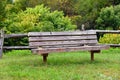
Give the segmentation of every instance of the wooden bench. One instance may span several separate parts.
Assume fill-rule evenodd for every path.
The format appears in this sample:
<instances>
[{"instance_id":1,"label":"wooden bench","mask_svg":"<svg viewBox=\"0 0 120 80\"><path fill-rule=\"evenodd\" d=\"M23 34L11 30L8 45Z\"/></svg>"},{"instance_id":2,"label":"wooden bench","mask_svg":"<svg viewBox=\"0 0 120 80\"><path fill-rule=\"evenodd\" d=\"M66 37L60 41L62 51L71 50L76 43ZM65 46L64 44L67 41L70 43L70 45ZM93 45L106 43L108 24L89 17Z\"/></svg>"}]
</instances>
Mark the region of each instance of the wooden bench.
<instances>
[{"instance_id":1,"label":"wooden bench","mask_svg":"<svg viewBox=\"0 0 120 80\"><path fill-rule=\"evenodd\" d=\"M94 53L98 53L101 52L99 51L103 49L107 49L110 47L107 45L99 45L97 39L96 32L92 30L86 30L88 31L83 31L67 32L30 32L28 33L29 39L29 45L30 47L34 47L36 49L32 49L32 52L35 54L41 54L43 57L43 61L45 62L47 61L47 57L49 53L58 52L63 52L78 51L82 50L83 51L90 51L91 55L91 60L94 60Z\"/></svg>"}]
</instances>

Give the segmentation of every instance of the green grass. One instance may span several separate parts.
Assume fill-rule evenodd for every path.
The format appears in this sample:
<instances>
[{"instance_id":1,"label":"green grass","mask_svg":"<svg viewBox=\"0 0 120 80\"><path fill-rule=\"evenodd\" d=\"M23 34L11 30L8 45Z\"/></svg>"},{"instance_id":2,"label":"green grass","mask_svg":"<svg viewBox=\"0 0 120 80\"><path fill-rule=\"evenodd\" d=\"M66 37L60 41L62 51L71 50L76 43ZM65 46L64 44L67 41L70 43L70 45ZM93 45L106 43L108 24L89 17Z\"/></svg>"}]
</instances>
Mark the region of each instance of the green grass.
<instances>
[{"instance_id":1,"label":"green grass","mask_svg":"<svg viewBox=\"0 0 120 80\"><path fill-rule=\"evenodd\" d=\"M120 49L118 48L112 49L111 47L111 49L104 51L101 52L101 54L95 54L95 61L91 62L90 59L90 54L87 52L73 52L57 54L51 54L49 55L47 64L43 64L41 56L31 54L31 52L26 50L27 51L14 51L5 53L0 61L0 80L120 80Z\"/></svg>"}]
</instances>

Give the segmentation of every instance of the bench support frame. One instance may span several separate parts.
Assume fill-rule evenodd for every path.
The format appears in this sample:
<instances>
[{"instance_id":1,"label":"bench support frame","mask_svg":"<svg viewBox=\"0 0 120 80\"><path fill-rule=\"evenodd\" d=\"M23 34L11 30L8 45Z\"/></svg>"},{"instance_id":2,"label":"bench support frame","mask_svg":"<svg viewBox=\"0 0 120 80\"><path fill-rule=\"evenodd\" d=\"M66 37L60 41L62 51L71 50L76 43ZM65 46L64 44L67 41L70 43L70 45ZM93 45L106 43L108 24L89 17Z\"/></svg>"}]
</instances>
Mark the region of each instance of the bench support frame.
<instances>
[{"instance_id":1,"label":"bench support frame","mask_svg":"<svg viewBox=\"0 0 120 80\"><path fill-rule=\"evenodd\" d=\"M46 63L47 61L48 53L44 54L42 54L43 58L43 62Z\"/></svg>"},{"instance_id":2,"label":"bench support frame","mask_svg":"<svg viewBox=\"0 0 120 80\"><path fill-rule=\"evenodd\" d=\"M94 61L94 53L100 53L100 50L95 50L97 51L90 51L91 55L91 61Z\"/></svg>"}]
</instances>

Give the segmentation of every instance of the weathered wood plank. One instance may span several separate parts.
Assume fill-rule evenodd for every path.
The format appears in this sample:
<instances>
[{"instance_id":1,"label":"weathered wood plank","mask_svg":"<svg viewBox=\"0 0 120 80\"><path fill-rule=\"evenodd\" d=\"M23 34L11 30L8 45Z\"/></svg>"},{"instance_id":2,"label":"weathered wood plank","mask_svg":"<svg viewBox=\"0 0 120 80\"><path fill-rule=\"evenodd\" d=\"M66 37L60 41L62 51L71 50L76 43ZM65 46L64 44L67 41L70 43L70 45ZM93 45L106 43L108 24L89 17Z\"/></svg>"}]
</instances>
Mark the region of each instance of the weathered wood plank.
<instances>
[{"instance_id":1,"label":"weathered wood plank","mask_svg":"<svg viewBox=\"0 0 120 80\"><path fill-rule=\"evenodd\" d=\"M42 42L29 42L29 45L32 46L46 46L59 45L71 45L78 44L76 45L87 44L93 44L97 43L97 40L81 40L79 41L56 41Z\"/></svg>"},{"instance_id":2,"label":"weathered wood plank","mask_svg":"<svg viewBox=\"0 0 120 80\"><path fill-rule=\"evenodd\" d=\"M4 37L4 31L2 30L0 30L0 57L1 59L3 54L1 53L3 53L3 49Z\"/></svg>"},{"instance_id":3,"label":"weathered wood plank","mask_svg":"<svg viewBox=\"0 0 120 80\"><path fill-rule=\"evenodd\" d=\"M11 38L24 37L28 37L28 34L26 33L22 34L7 34L6 33L5 38Z\"/></svg>"},{"instance_id":4,"label":"weathered wood plank","mask_svg":"<svg viewBox=\"0 0 120 80\"><path fill-rule=\"evenodd\" d=\"M111 47L120 47L120 44L105 44L108 45Z\"/></svg>"},{"instance_id":5,"label":"weathered wood plank","mask_svg":"<svg viewBox=\"0 0 120 80\"><path fill-rule=\"evenodd\" d=\"M76 35L81 35L92 34L96 34L96 31L90 30L86 31L81 31L67 32L29 32L28 34L29 38L31 36L38 36L36 37L41 36L61 36L59 35L63 36L66 36L71 35L69 36Z\"/></svg>"},{"instance_id":6,"label":"weathered wood plank","mask_svg":"<svg viewBox=\"0 0 120 80\"><path fill-rule=\"evenodd\" d=\"M78 51L94 51L104 49L108 49L110 47L107 45L104 45L100 46L88 46L74 47L60 48L50 48L36 49L32 49L32 52L38 54L42 54L54 52L65 52Z\"/></svg>"},{"instance_id":7,"label":"weathered wood plank","mask_svg":"<svg viewBox=\"0 0 120 80\"><path fill-rule=\"evenodd\" d=\"M120 30L95 30L96 32L101 33L112 33L119 34L120 32Z\"/></svg>"},{"instance_id":8,"label":"weathered wood plank","mask_svg":"<svg viewBox=\"0 0 120 80\"><path fill-rule=\"evenodd\" d=\"M3 41L2 43L3 39L1 37L0 40L0 46L3 45Z\"/></svg>"},{"instance_id":9,"label":"weathered wood plank","mask_svg":"<svg viewBox=\"0 0 120 80\"><path fill-rule=\"evenodd\" d=\"M29 40L30 42L34 41L32 42L37 41L35 42L40 41L62 41L75 40L84 40L97 39L97 36L95 35L88 35L86 36L56 36L42 37L29 37Z\"/></svg>"},{"instance_id":10,"label":"weathered wood plank","mask_svg":"<svg viewBox=\"0 0 120 80\"><path fill-rule=\"evenodd\" d=\"M26 46L3 46L3 49L6 50L10 50L14 49L15 50L23 50L30 49L28 50L33 49L34 49L34 47Z\"/></svg>"}]
</instances>

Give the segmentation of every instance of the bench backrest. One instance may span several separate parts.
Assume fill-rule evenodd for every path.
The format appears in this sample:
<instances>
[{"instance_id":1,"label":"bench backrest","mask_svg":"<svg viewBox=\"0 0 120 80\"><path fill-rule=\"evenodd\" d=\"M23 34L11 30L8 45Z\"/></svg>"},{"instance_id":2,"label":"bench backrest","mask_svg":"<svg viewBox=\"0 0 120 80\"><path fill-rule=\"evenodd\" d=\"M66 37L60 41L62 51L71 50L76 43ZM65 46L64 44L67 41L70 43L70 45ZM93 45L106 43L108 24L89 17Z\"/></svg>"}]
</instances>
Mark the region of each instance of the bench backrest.
<instances>
[{"instance_id":1,"label":"bench backrest","mask_svg":"<svg viewBox=\"0 0 120 80\"><path fill-rule=\"evenodd\" d=\"M28 33L29 39L29 46L33 47L37 47L35 48L40 47L44 48L48 47L50 48L51 46L51 48L58 47L76 47L86 45L96 45L97 43L97 39L96 32L92 30L87 30L89 31L82 31L66 32L30 32Z\"/></svg>"}]
</instances>

